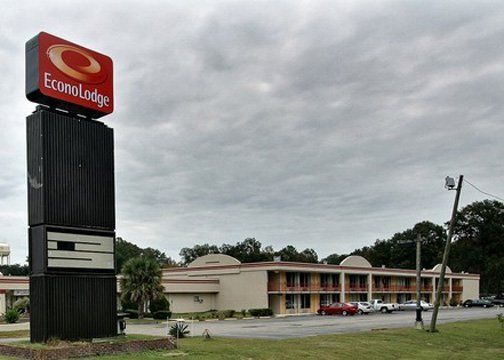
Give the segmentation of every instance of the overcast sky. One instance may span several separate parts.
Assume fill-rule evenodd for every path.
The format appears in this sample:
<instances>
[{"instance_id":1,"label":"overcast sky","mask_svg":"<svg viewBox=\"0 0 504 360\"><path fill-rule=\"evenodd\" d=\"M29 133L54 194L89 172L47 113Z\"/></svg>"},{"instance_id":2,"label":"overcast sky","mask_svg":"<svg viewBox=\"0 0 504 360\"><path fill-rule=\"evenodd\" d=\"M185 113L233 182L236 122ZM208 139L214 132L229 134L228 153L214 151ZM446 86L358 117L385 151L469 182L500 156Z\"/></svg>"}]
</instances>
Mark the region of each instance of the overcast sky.
<instances>
[{"instance_id":1,"label":"overcast sky","mask_svg":"<svg viewBox=\"0 0 504 360\"><path fill-rule=\"evenodd\" d=\"M102 120L115 129L117 235L144 247L156 247L178 260L179 249L199 243L235 243L249 236L278 249L291 243L300 250L311 246L322 256L350 251L428 220L441 224L449 219L454 194L443 189L445 175L461 175L485 190L503 196L504 70L504 2L416 1L325 2L289 0L268 2L112 1L83 2L1 1L0 24L0 241L11 245L13 262L23 262L27 255L27 217L25 117L36 107L24 97L24 43L42 30L111 56L115 65L115 112ZM461 196L461 206L486 197L466 185Z\"/></svg>"}]
</instances>

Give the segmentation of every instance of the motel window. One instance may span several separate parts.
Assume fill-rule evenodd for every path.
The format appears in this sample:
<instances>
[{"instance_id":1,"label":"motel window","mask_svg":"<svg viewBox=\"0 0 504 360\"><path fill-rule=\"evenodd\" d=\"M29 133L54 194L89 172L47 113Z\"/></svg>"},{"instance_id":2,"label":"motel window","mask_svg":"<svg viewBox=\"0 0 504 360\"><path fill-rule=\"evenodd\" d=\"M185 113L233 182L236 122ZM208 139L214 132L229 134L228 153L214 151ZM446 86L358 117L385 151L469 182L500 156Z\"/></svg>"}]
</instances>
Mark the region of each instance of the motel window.
<instances>
[{"instance_id":1,"label":"motel window","mask_svg":"<svg viewBox=\"0 0 504 360\"><path fill-rule=\"evenodd\" d=\"M295 285L295 273L289 272L287 272L286 275L286 279L287 287L294 287Z\"/></svg>"},{"instance_id":2,"label":"motel window","mask_svg":"<svg viewBox=\"0 0 504 360\"><path fill-rule=\"evenodd\" d=\"M295 295L293 294L286 294L286 298L285 305L286 309L294 309L295 307Z\"/></svg>"},{"instance_id":3,"label":"motel window","mask_svg":"<svg viewBox=\"0 0 504 360\"><path fill-rule=\"evenodd\" d=\"M340 295L338 294L332 294L332 299L331 303L335 303L340 302Z\"/></svg>"},{"instance_id":4,"label":"motel window","mask_svg":"<svg viewBox=\"0 0 504 360\"><path fill-rule=\"evenodd\" d=\"M320 306L327 306L334 302L331 298L332 298L331 294L321 294L320 297Z\"/></svg>"},{"instance_id":5,"label":"motel window","mask_svg":"<svg viewBox=\"0 0 504 360\"><path fill-rule=\"evenodd\" d=\"M323 287L328 287L329 283L329 278L328 274L320 274L320 285Z\"/></svg>"},{"instance_id":6,"label":"motel window","mask_svg":"<svg viewBox=\"0 0 504 360\"><path fill-rule=\"evenodd\" d=\"M300 286L303 287L309 287L310 281L310 274L308 273L300 273Z\"/></svg>"},{"instance_id":7,"label":"motel window","mask_svg":"<svg viewBox=\"0 0 504 360\"><path fill-rule=\"evenodd\" d=\"M338 274L332 274L332 285L335 287L339 286L339 281L340 275Z\"/></svg>"},{"instance_id":8,"label":"motel window","mask_svg":"<svg viewBox=\"0 0 504 360\"><path fill-rule=\"evenodd\" d=\"M302 294L300 295L301 301L301 308L304 309L310 308L310 294Z\"/></svg>"}]
</instances>

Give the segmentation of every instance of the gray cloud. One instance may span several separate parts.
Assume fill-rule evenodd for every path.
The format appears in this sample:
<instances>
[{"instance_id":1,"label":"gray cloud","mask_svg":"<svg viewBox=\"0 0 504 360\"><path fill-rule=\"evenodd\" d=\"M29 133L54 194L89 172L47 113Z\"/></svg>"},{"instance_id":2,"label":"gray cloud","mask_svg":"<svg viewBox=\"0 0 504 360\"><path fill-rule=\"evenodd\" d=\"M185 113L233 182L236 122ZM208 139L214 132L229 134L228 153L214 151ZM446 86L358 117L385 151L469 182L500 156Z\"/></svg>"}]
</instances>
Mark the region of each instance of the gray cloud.
<instances>
[{"instance_id":1,"label":"gray cloud","mask_svg":"<svg viewBox=\"0 0 504 360\"><path fill-rule=\"evenodd\" d=\"M0 14L0 53L3 73L0 106L3 115L0 136L0 241L10 242L17 262L26 257L26 215L24 118L34 107L24 99L24 42L42 29L108 54L115 60L116 112L103 120L115 129L116 145L118 235L144 246L157 247L176 258L180 248L203 242L236 242L250 236L278 248L291 244L300 248L313 247L323 256L333 252L347 252L428 219L442 224L449 216L453 194L442 190L444 176L462 173L485 189L502 194L503 152L501 142L504 126L500 118L503 112L504 54L501 43L504 35L504 6L491 2L291 2L106 2L68 6L65 2L18 2ZM483 198L468 187L462 195L462 205Z\"/></svg>"}]
</instances>

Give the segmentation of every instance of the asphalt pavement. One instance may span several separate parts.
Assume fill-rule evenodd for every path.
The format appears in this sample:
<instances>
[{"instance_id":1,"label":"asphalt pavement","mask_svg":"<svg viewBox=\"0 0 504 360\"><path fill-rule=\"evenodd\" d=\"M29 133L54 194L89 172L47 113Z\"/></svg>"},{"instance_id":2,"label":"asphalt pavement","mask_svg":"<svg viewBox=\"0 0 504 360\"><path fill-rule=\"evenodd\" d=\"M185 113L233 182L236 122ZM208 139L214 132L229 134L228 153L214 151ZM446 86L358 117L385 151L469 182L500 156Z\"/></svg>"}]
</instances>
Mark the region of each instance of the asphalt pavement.
<instances>
[{"instance_id":1,"label":"asphalt pavement","mask_svg":"<svg viewBox=\"0 0 504 360\"><path fill-rule=\"evenodd\" d=\"M206 321L186 321L193 336L200 336L207 328L212 336L218 336L234 338L249 338L282 339L321 335L367 331L383 329L414 327L415 311L406 311L387 314L375 313L367 315L341 316L322 316L314 315L296 316L266 319ZM503 313L504 309L495 307L486 309L478 308L471 308L443 309L439 311L438 323L443 323L477 319L496 318L498 313ZM167 323L162 324L127 324L127 334L167 335ZM423 312L425 327L429 326L433 311Z\"/></svg>"}]
</instances>

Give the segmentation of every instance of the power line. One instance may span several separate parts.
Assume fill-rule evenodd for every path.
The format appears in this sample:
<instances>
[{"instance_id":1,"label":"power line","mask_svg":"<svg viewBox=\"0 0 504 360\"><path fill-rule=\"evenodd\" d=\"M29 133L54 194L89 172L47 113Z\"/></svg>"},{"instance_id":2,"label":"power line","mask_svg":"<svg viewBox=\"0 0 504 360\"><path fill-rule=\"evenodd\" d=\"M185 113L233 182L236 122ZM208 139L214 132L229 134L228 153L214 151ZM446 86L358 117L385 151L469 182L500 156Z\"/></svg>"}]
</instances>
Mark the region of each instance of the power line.
<instances>
[{"instance_id":1,"label":"power line","mask_svg":"<svg viewBox=\"0 0 504 360\"><path fill-rule=\"evenodd\" d=\"M465 182L481 193L485 194L486 195L494 198L504 202L504 199L498 196L485 192L480 189L475 185L465 179L464 178L464 182Z\"/></svg>"}]
</instances>

